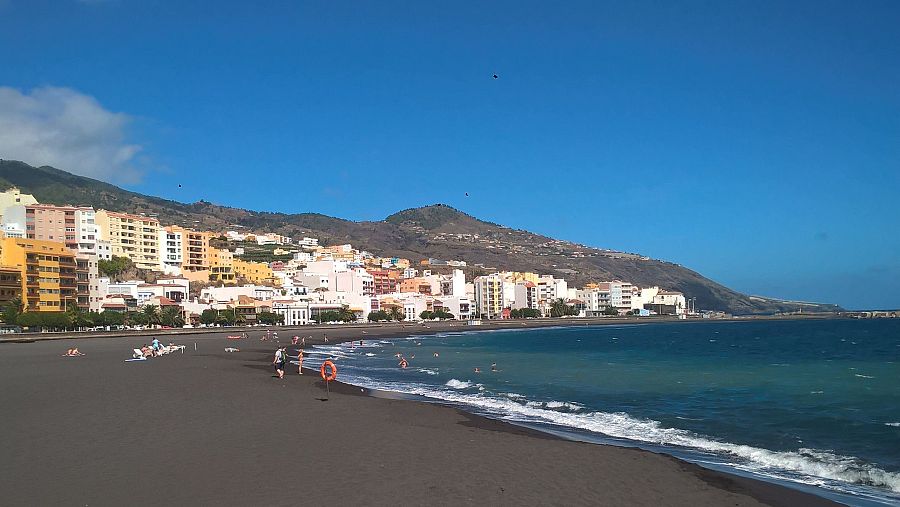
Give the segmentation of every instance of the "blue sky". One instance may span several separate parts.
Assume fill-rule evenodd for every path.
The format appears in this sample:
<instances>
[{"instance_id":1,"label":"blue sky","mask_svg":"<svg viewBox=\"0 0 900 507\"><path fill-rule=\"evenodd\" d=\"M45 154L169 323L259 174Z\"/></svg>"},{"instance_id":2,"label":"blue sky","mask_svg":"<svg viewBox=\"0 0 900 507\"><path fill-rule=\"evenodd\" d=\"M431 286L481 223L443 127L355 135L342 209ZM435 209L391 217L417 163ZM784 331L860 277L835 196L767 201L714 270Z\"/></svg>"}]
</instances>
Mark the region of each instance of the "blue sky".
<instances>
[{"instance_id":1,"label":"blue sky","mask_svg":"<svg viewBox=\"0 0 900 507\"><path fill-rule=\"evenodd\" d=\"M442 202L484 219L590 245L633 251L678 262L743 292L794 299L836 302L848 307L900 307L900 210L900 3L894 2L485 2L220 2L109 0L78 1L0 0L0 111L19 134L0 139L0 157L45 163L106 179L135 190L188 202L200 199L254 209L293 212L313 211L353 219L378 220L400 209ZM38 137L50 123L59 135Z\"/></svg>"}]
</instances>

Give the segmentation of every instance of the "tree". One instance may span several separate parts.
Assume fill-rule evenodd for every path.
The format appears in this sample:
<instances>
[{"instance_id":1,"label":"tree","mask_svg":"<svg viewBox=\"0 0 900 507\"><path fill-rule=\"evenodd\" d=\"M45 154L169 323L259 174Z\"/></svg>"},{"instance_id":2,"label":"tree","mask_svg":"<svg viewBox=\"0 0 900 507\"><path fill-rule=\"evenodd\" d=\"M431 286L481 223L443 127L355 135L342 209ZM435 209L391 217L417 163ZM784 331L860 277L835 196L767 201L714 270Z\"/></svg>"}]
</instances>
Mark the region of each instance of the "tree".
<instances>
[{"instance_id":1,"label":"tree","mask_svg":"<svg viewBox=\"0 0 900 507\"><path fill-rule=\"evenodd\" d=\"M125 321L126 325L133 326L144 326L148 325L148 320L147 316L144 312L138 311L130 311L125 314Z\"/></svg>"},{"instance_id":2,"label":"tree","mask_svg":"<svg viewBox=\"0 0 900 507\"><path fill-rule=\"evenodd\" d=\"M426 310L420 313L419 317L423 320L430 320L435 318L434 312Z\"/></svg>"},{"instance_id":3,"label":"tree","mask_svg":"<svg viewBox=\"0 0 900 507\"><path fill-rule=\"evenodd\" d=\"M210 325L214 324L217 320L218 316L218 312L213 309L204 309L200 316L200 322L205 325Z\"/></svg>"},{"instance_id":4,"label":"tree","mask_svg":"<svg viewBox=\"0 0 900 507\"><path fill-rule=\"evenodd\" d=\"M142 313L144 314L147 324L152 326L159 325L161 321L160 314L160 307L155 305L147 304L142 309Z\"/></svg>"},{"instance_id":5,"label":"tree","mask_svg":"<svg viewBox=\"0 0 900 507\"><path fill-rule=\"evenodd\" d=\"M24 305L20 298L15 298L7 303L3 308L2 317L3 322L8 325L13 325L17 324L18 317L23 313Z\"/></svg>"},{"instance_id":6,"label":"tree","mask_svg":"<svg viewBox=\"0 0 900 507\"><path fill-rule=\"evenodd\" d=\"M72 306L66 313L72 327L76 329L88 327L94 325L93 315L76 306Z\"/></svg>"},{"instance_id":7,"label":"tree","mask_svg":"<svg viewBox=\"0 0 900 507\"><path fill-rule=\"evenodd\" d=\"M390 317L388 313L383 310L379 310L374 312L370 312L368 316L368 320L372 322L389 321Z\"/></svg>"},{"instance_id":8,"label":"tree","mask_svg":"<svg viewBox=\"0 0 900 507\"><path fill-rule=\"evenodd\" d=\"M263 324L270 325L279 324L283 324L284 320L284 316L280 314L272 313L274 312L260 312L257 316L258 321Z\"/></svg>"},{"instance_id":9,"label":"tree","mask_svg":"<svg viewBox=\"0 0 900 507\"><path fill-rule=\"evenodd\" d=\"M115 279L124 272L133 268L134 266L132 261L126 257L112 256L110 260L100 259L98 262L98 271L100 275Z\"/></svg>"},{"instance_id":10,"label":"tree","mask_svg":"<svg viewBox=\"0 0 900 507\"><path fill-rule=\"evenodd\" d=\"M619 312L616 308L610 305L603 310L603 314L605 315L612 316L617 316Z\"/></svg>"},{"instance_id":11,"label":"tree","mask_svg":"<svg viewBox=\"0 0 900 507\"><path fill-rule=\"evenodd\" d=\"M394 306L389 309L389 315L392 320L399 322L405 319L404 311L403 313L398 307Z\"/></svg>"},{"instance_id":12,"label":"tree","mask_svg":"<svg viewBox=\"0 0 900 507\"><path fill-rule=\"evenodd\" d=\"M107 311L105 312L95 314L94 322L98 325L113 327L123 326L125 324L126 316L124 313Z\"/></svg>"},{"instance_id":13,"label":"tree","mask_svg":"<svg viewBox=\"0 0 900 507\"><path fill-rule=\"evenodd\" d=\"M160 311L160 323L165 326L172 327L184 327L184 320L181 314L180 308L175 306L169 306Z\"/></svg>"},{"instance_id":14,"label":"tree","mask_svg":"<svg viewBox=\"0 0 900 507\"><path fill-rule=\"evenodd\" d=\"M216 323L223 325L232 326L237 322L237 316L233 309L229 309L219 312Z\"/></svg>"}]
</instances>

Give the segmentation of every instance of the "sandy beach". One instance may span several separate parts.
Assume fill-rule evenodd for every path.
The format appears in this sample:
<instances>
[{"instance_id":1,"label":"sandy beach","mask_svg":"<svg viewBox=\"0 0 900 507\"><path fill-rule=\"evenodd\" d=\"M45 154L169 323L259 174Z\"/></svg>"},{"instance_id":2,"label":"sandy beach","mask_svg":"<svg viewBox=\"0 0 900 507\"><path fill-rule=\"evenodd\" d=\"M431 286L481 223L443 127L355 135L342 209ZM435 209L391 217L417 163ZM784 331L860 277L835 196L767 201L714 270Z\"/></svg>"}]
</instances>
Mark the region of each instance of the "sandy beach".
<instances>
[{"instance_id":1,"label":"sandy beach","mask_svg":"<svg viewBox=\"0 0 900 507\"><path fill-rule=\"evenodd\" d=\"M825 499L773 484L706 470L670 457L639 450L572 442L435 404L371 396L355 387L334 382L328 402L318 371L308 370L300 377L292 367L283 381L273 377L271 355L277 344L259 341L260 330L253 330L249 340L226 340L227 332L173 337L188 350L143 362L125 362L133 348L150 341L147 336L0 344L0 425L0 503L7 505L281 505L325 501L337 505L739 505L835 505ZM305 329L309 344L320 343L326 331L331 342L434 332L438 326L360 328ZM74 345L88 355L72 359L59 355ZM281 344L288 343L293 332L279 330ZM239 347L241 352L225 353L224 347Z\"/></svg>"}]
</instances>

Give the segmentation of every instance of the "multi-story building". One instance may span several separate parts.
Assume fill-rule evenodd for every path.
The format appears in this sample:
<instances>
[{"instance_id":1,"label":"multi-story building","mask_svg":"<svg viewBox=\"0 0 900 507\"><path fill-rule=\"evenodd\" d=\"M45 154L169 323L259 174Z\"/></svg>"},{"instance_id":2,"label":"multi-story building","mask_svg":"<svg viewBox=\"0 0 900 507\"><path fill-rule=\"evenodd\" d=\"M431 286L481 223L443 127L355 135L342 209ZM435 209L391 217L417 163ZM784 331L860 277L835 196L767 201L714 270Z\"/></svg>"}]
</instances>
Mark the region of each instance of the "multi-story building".
<instances>
[{"instance_id":1,"label":"multi-story building","mask_svg":"<svg viewBox=\"0 0 900 507\"><path fill-rule=\"evenodd\" d=\"M534 283L530 281L518 281L515 286L515 302L512 308L519 309L534 309L536 310L541 308L539 296L538 286Z\"/></svg>"},{"instance_id":2,"label":"multi-story building","mask_svg":"<svg viewBox=\"0 0 900 507\"><path fill-rule=\"evenodd\" d=\"M234 258L232 253L228 250L218 249L211 246L208 251L209 269L209 281L217 282L221 281L225 283L232 283L237 279L234 270Z\"/></svg>"},{"instance_id":3,"label":"multi-story building","mask_svg":"<svg viewBox=\"0 0 900 507\"><path fill-rule=\"evenodd\" d=\"M499 273L489 275L476 277L474 281L474 291L476 311L476 315L482 318L491 319L500 317L503 307L503 287L504 283L503 279Z\"/></svg>"},{"instance_id":4,"label":"multi-story building","mask_svg":"<svg viewBox=\"0 0 900 507\"><path fill-rule=\"evenodd\" d=\"M12 232L9 236L64 243L66 247L75 252L93 254L98 253L97 244L100 235L95 220L95 213L92 207L58 206L45 204L14 205L6 209L3 220L4 226ZM24 228L24 235L15 234L20 227Z\"/></svg>"},{"instance_id":5,"label":"multi-story building","mask_svg":"<svg viewBox=\"0 0 900 507\"><path fill-rule=\"evenodd\" d=\"M111 255L130 258L136 267L150 270L159 269L160 262L159 247L159 221L155 218L139 215L121 213L104 210L98 210L96 214L96 221L100 228L105 240L110 241Z\"/></svg>"},{"instance_id":6,"label":"multi-story building","mask_svg":"<svg viewBox=\"0 0 900 507\"><path fill-rule=\"evenodd\" d=\"M5 210L10 207L36 204L39 202L30 194L22 194L18 188L12 187L3 192L0 192L0 218L5 214Z\"/></svg>"},{"instance_id":7,"label":"multi-story building","mask_svg":"<svg viewBox=\"0 0 900 507\"><path fill-rule=\"evenodd\" d=\"M22 298L26 311L64 311L78 306L79 292L78 278L82 271L77 264L75 254L62 243L22 238L3 238L0 242L0 265L20 270Z\"/></svg>"},{"instance_id":8,"label":"multi-story building","mask_svg":"<svg viewBox=\"0 0 900 507\"><path fill-rule=\"evenodd\" d=\"M13 267L0 266L0 305L5 306L10 302L17 299L23 301L23 291L22 274L19 268Z\"/></svg>"},{"instance_id":9,"label":"multi-story building","mask_svg":"<svg viewBox=\"0 0 900 507\"><path fill-rule=\"evenodd\" d=\"M181 231L177 230L173 227L168 227L158 230L159 240L160 270L166 273L174 273L181 274L182 266L184 260L183 253L183 235Z\"/></svg>"},{"instance_id":10,"label":"multi-story building","mask_svg":"<svg viewBox=\"0 0 900 507\"><path fill-rule=\"evenodd\" d=\"M204 271L210 268L209 258L210 240L213 233L205 232L200 232L175 226L165 227L166 233L173 233L179 237L182 249L181 255L182 261L181 267L183 271Z\"/></svg>"},{"instance_id":11,"label":"multi-story building","mask_svg":"<svg viewBox=\"0 0 900 507\"><path fill-rule=\"evenodd\" d=\"M270 284L274 285L278 283L279 279L275 277L270 267L266 263L260 262L251 262L238 259L233 259L233 267L234 273L237 277L242 278L247 282L255 284Z\"/></svg>"},{"instance_id":12,"label":"multi-story building","mask_svg":"<svg viewBox=\"0 0 900 507\"><path fill-rule=\"evenodd\" d=\"M76 283L77 285L77 304L82 310L89 311L100 311L102 297L100 292L98 262L99 258L97 254L91 253L80 253L76 255L77 273Z\"/></svg>"},{"instance_id":13,"label":"multi-story building","mask_svg":"<svg viewBox=\"0 0 900 507\"><path fill-rule=\"evenodd\" d=\"M367 271L373 277L374 289L374 294L377 295L388 294L397 292L398 287L398 283L400 280L400 274L397 270L371 269Z\"/></svg>"}]
</instances>

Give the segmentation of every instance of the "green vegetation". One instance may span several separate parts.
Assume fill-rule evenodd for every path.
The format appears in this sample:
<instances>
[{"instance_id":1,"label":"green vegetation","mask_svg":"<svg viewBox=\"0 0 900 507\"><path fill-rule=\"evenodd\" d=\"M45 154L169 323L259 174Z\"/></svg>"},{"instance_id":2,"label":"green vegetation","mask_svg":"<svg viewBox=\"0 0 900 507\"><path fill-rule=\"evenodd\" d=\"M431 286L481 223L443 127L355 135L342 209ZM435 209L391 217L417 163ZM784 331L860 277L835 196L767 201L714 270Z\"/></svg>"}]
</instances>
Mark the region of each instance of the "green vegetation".
<instances>
[{"instance_id":1,"label":"green vegetation","mask_svg":"<svg viewBox=\"0 0 900 507\"><path fill-rule=\"evenodd\" d=\"M610 305L605 308L603 312L603 315L613 316L617 316L619 312L616 308Z\"/></svg>"},{"instance_id":2,"label":"green vegetation","mask_svg":"<svg viewBox=\"0 0 900 507\"><path fill-rule=\"evenodd\" d=\"M318 314L314 319L317 323L338 322L355 322L357 318L356 314L350 310L346 305L339 310L335 311L326 311Z\"/></svg>"},{"instance_id":3,"label":"green vegetation","mask_svg":"<svg viewBox=\"0 0 900 507\"><path fill-rule=\"evenodd\" d=\"M287 254L275 255L274 251L279 248L289 250L290 245L259 245L255 242L251 241L230 241L223 237L211 239L210 245L216 248L229 250L233 252L238 248L243 248L244 253L240 255L235 254L234 257L241 260L253 262L262 262L269 263L275 261L280 261L287 262L293 258L293 254Z\"/></svg>"},{"instance_id":4,"label":"green vegetation","mask_svg":"<svg viewBox=\"0 0 900 507\"><path fill-rule=\"evenodd\" d=\"M125 257L112 256L111 260L100 259L98 262L98 271L100 275L114 279L118 278L121 274L128 270L133 269L134 265L132 261Z\"/></svg>"},{"instance_id":5,"label":"green vegetation","mask_svg":"<svg viewBox=\"0 0 900 507\"><path fill-rule=\"evenodd\" d=\"M514 319L529 318L539 318L543 316L540 311L536 309L525 308L523 309L513 309L510 313L510 317Z\"/></svg>"},{"instance_id":6,"label":"green vegetation","mask_svg":"<svg viewBox=\"0 0 900 507\"><path fill-rule=\"evenodd\" d=\"M432 319L444 320L453 319L454 315L453 314L441 309L434 311L424 311L419 314L420 318L424 320L434 320Z\"/></svg>"},{"instance_id":7,"label":"green vegetation","mask_svg":"<svg viewBox=\"0 0 900 507\"><path fill-rule=\"evenodd\" d=\"M24 305L20 298L15 298L9 302L3 307L2 314L2 319L5 324L10 325L16 325L19 316L23 313Z\"/></svg>"},{"instance_id":8,"label":"green vegetation","mask_svg":"<svg viewBox=\"0 0 900 507\"><path fill-rule=\"evenodd\" d=\"M81 309L72 309L66 312L33 312L19 313L14 316L9 304L4 310L4 322L8 325L18 325L31 331L52 331L73 330L104 326L117 327L125 324L126 318L124 314L113 312L87 312Z\"/></svg>"},{"instance_id":9,"label":"green vegetation","mask_svg":"<svg viewBox=\"0 0 900 507\"><path fill-rule=\"evenodd\" d=\"M284 315L278 314L271 312L261 312L257 314L257 321L262 324L269 325L284 324Z\"/></svg>"},{"instance_id":10,"label":"green vegetation","mask_svg":"<svg viewBox=\"0 0 900 507\"><path fill-rule=\"evenodd\" d=\"M388 313L392 320L399 322L405 320L405 316L403 312L397 307L391 307Z\"/></svg>"},{"instance_id":11,"label":"green vegetation","mask_svg":"<svg viewBox=\"0 0 900 507\"><path fill-rule=\"evenodd\" d=\"M555 300L551 303L550 316L552 317L575 316L579 313L573 306L568 306L564 299L560 298Z\"/></svg>"},{"instance_id":12,"label":"green vegetation","mask_svg":"<svg viewBox=\"0 0 900 507\"><path fill-rule=\"evenodd\" d=\"M370 312L367 319L371 322L384 322L392 320L390 316L386 311L382 310L377 310L379 311Z\"/></svg>"}]
</instances>

